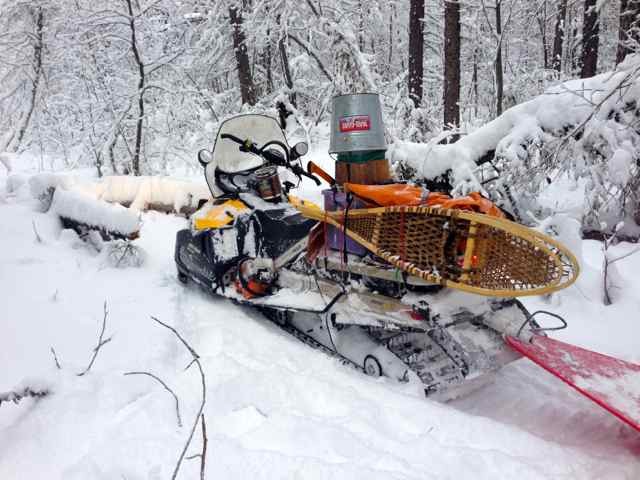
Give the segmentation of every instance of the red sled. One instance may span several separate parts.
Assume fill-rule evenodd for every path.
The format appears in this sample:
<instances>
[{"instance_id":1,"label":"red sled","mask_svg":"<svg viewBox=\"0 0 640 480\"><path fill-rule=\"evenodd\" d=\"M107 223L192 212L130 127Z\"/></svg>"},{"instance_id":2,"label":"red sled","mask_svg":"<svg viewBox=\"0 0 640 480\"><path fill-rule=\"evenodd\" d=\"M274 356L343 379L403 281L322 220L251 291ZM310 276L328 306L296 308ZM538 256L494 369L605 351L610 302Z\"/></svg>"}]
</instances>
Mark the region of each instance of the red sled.
<instances>
[{"instance_id":1,"label":"red sled","mask_svg":"<svg viewBox=\"0 0 640 480\"><path fill-rule=\"evenodd\" d=\"M530 342L524 342L514 337L507 336L506 341L510 346L546 370L553 374L608 411L635 429L640 431L640 365L635 364L591 351L540 335L535 335Z\"/></svg>"}]
</instances>

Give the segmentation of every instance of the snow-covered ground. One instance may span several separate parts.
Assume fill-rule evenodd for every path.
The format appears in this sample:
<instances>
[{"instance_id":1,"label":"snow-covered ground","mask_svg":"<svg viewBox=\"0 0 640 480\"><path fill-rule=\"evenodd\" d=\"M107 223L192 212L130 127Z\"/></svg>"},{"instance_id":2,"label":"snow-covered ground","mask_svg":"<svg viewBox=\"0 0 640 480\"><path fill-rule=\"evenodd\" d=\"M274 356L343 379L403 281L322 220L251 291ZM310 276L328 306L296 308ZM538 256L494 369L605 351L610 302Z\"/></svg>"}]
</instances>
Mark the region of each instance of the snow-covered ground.
<instances>
[{"instance_id":1,"label":"snow-covered ground","mask_svg":"<svg viewBox=\"0 0 640 480\"><path fill-rule=\"evenodd\" d=\"M462 399L446 404L435 403L387 379L374 380L295 340L256 313L181 285L176 279L173 254L175 232L186 225L185 219L153 212L143 214L141 236L135 243L146 253L143 267L118 269L68 231L62 231L54 215L39 213L26 185L7 195L7 175L0 173L0 393L24 385L51 389L47 398L0 405L0 479L169 479L192 425L201 400L201 385L195 366L185 371L192 357L174 335L151 320L150 315L176 328L199 353L206 376L207 478L402 479L640 479L640 435L524 358L500 371L494 382ZM586 240L582 245L583 272L576 285L550 298L526 299L528 308L551 310L565 316L570 326L553 337L640 364L640 252L617 262L616 302L607 308L601 303L601 244ZM105 336L114 338L102 348L89 374L76 377L88 364L102 324L104 302L108 310ZM178 395L182 426L178 425L174 398L150 377L122 375L131 371L146 371L161 377ZM184 461L179 478L199 478L199 458ZM200 453L202 442L199 427L187 456ZM616 256L632 251L636 246L623 244L611 248ZM51 351L53 346L62 369L57 369ZM29 173L17 160L14 167Z\"/></svg>"}]
</instances>

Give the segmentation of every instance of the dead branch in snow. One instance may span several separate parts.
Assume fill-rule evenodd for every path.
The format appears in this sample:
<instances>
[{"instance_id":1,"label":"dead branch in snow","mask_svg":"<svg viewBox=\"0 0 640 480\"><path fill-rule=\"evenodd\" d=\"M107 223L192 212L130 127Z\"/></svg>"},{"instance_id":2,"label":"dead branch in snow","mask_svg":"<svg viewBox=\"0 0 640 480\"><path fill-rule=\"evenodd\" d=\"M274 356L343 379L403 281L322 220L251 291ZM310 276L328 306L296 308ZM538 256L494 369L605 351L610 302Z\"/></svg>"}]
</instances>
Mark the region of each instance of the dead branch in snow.
<instances>
[{"instance_id":1,"label":"dead branch in snow","mask_svg":"<svg viewBox=\"0 0 640 480\"><path fill-rule=\"evenodd\" d=\"M193 455L185 458L189 460L197 458L200 458L200 480L204 480L205 478L206 452L207 451L208 439L206 431L206 424L204 414L202 414L201 418L202 436L203 440L201 453Z\"/></svg>"},{"instance_id":2,"label":"dead branch in snow","mask_svg":"<svg viewBox=\"0 0 640 480\"><path fill-rule=\"evenodd\" d=\"M603 279L602 277L603 285L603 302L605 306L611 305L613 303L609 291L609 282L610 284L609 273L610 262L608 259L608 250L615 237L617 229L612 236L607 239L606 236L603 240Z\"/></svg>"},{"instance_id":3,"label":"dead branch in snow","mask_svg":"<svg viewBox=\"0 0 640 480\"><path fill-rule=\"evenodd\" d=\"M148 376L154 379L164 387L173 397L175 402L175 406L178 426L181 427L183 426L181 417L179 404L179 400L177 396L173 390L161 379L155 375L149 372L141 371L134 371L130 372L125 372L124 374L125 376L134 375L143 375Z\"/></svg>"},{"instance_id":4,"label":"dead branch in snow","mask_svg":"<svg viewBox=\"0 0 640 480\"><path fill-rule=\"evenodd\" d=\"M90 371L95 361L100 350L103 346L111 341L113 337L108 338L103 340L104 335L106 328L106 322L108 315L107 303L105 299L103 308L104 312L101 330L96 347L93 350L93 354L91 359L88 365L84 371L76 375L79 376L83 376Z\"/></svg>"},{"instance_id":5,"label":"dead branch in snow","mask_svg":"<svg viewBox=\"0 0 640 480\"><path fill-rule=\"evenodd\" d=\"M59 369L60 371L61 367L61 366L58 360L56 352L54 348L52 347L51 346L50 350L54 359L55 364L58 370Z\"/></svg>"},{"instance_id":6,"label":"dead branch in snow","mask_svg":"<svg viewBox=\"0 0 640 480\"><path fill-rule=\"evenodd\" d=\"M198 367L201 383L202 392L201 397L201 402L199 408L188 437L178 459L173 473L171 479L176 480L178 473L187 451L190 445L199 422L203 416L203 412L206 401L206 381L199 355L191 346L180 334L175 328L161 321L155 317L151 316L151 319L160 325L169 330L176 336L189 352L192 356L192 360L187 368L194 364ZM202 460L201 467L201 479L204 472L204 460ZM206 453L206 445L203 445L203 452ZM206 439L206 426L203 431Z\"/></svg>"},{"instance_id":7,"label":"dead branch in snow","mask_svg":"<svg viewBox=\"0 0 640 480\"><path fill-rule=\"evenodd\" d=\"M201 480L205 480L205 472L206 454L208 442L208 439L206 431L206 426L204 414L202 414L201 417L202 435L203 439L203 443L201 455L201 465L200 476Z\"/></svg>"},{"instance_id":8,"label":"dead branch in snow","mask_svg":"<svg viewBox=\"0 0 640 480\"><path fill-rule=\"evenodd\" d=\"M32 220L32 225L35 236L37 243L43 243L42 239L38 232L36 227L35 220Z\"/></svg>"},{"instance_id":9,"label":"dead branch in snow","mask_svg":"<svg viewBox=\"0 0 640 480\"><path fill-rule=\"evenodd\" d=\"M50 393L47 389L42 390L32 389L31 387L27 387L19 391L11 391L3 393L0 393L0 406L4 402L12 402L16 404L20 402L24 398L41 398L46 396Z\"/></svg>"},{"instance_id":10,"label":"dead branch in snow","mask_svg":"<svg viewBox=\"0 0 640 480\"><path fill-rule=\"evenodd\" d=\"M627 253L613 259L608 260L608 263L611 264L628 257L640 251L640 247L639 247Z\"/></svg>"},{"instance_id":11,"label":"dead branch in snow","mask_svg":"<svg viewBox=\"0 0 640 480\"><path fill-rule=\"evenodd\" d=\"M610 287L614 286L610 278L612 276L611 271L613 264L619 261L629 257L640 251L640 246L626 253L616 257L612 257L608 255L609 249L612 244L616 243L620 240L617 235L623 225L619 224L615 229L614 233L609 237L604 236L603 241L603 278L602 276L603 284L603 303L607 306L612 304L613 300L609 292Z\"/></svg>"},{"instance_id":12,"label":"dead branch in snow","mask_svg":"<svg viewBox=\"0 0 640 480\"><path fill-rule=\"evenodd\" d=\"M109 243L106 248L108 252L107 257L110 265L111 265L115 268L140 267L143 263L143 255L139 247L138 247L127 240L116 240Z\"/></svg>"}]
</instances>

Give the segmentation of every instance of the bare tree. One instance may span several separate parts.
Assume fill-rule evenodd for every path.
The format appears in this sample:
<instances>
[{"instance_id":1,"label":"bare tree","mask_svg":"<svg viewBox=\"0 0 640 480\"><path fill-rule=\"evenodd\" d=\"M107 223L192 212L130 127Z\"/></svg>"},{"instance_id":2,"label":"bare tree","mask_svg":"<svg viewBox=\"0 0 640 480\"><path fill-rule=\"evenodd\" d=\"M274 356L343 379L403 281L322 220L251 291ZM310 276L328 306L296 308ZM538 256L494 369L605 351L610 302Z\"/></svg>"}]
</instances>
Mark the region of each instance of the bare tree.
<instances>
[{"instance_id":1,"label":"bare tree","mask_svg":"<svg viewBox=\"0 0 640 480\"><path fill-rule=\"evenodd\" d=\"M502 52L502 29L501 8L502 0L496 0L495 11L496 33L498 39L498 43L495 60L495 73L496 95L496 115L498 116L502 114L503 108L503 75Z\"/></svg>"},{"instance_id":2,"label":"bare tree","mask_svg":"<svg viewBox=\"0 0 640 480\"><path fill-rule=\"evenodd\" d=\"M558 10L556 18L552 60L552 68L558 72L561 72L563 47L564 42L567 5L567 0L560 0L558 4Z\"/></svg>"},{"instance_id":3,"label":"bare tree","mask_svg":"<svg viewBox=\"0 0 640 480\"><path fill-rule=\"evenodd\" d=\"M585 0L584 11L582 48L581 63L581 78L586 78L594 76L597 70L599 41L599 17L597 9L597 0Z\"/></svg>"},{"instance_id":4,"label":"bare tree","mask_svg":"<svg viewBox=\"0 0 640 480\"><path fill-rule=\"evenodd\" d=\"M279 39L278 43L278 47L281 63L282 70L285 83L287 87L291 92L289 96L291 104L295 107L297 101L295 93L293 90L294 85L293 80L290 69L287 51L286 37L284 36Z\"/></svg>"},{"instance_id":5,"label":"bare tree","mask_svg":"<svg viewBox=\"0 0 640 480\"><path fill-rule=\"evenodd\" d=\"M444 57L444 126L451 125L459 126L460 120L459 102L460 98L460 4L458 0L445 0Z\"/></svg>"},{"instance_id":6,"label":"bare tree","mask_svg":"<svg viewBox=\"0 0 640 480\"><path fill-rule=\"evenodd\" d=\"M547 0L543 0L542 5L538 9L536 17L539 27L541 38L541 44L543 56L543 67L546 71L549 67L548 55L547 38Z\"/></svg>"},{"instance_id":7,"label":"bare tree","mask_svg":"<svg viewBox=\"0 0 640 480\"><path fill-rule=\"evenodd\" d=\"M138 117L136 123L136 134L132 162L132 167L134 175L140 175L140 160L141 148L143 137L143 124L145 112L144 95L146 79L145 71L145 67L141 57L136 36L136 27L135 23L136 17L134 14L131 0L126 0L129 17L128 20L131 38L130 41L131 48L138 71Z\"/></svg>"},{"instance_id":8,"label":"bare tree","mask_svg":"<svg viewBox=\"0 0 640 480\"><path fill-rule=\"evenodd\" d=\"M415 107L419 108L423 95L423 77L424 73L423 64L424 35L423 28L423 20L425 13L425 7L424 0L410 0L409 25L409 66L408 87L409 95Z\"/></svg>"},{"instance_id":9,"label":"bare tree","mask_svg":"<svg viewBox=\"0 0 640 480\"><path fill-rule=\"evenodd\" d=\"M640 0L621 0L620 5L619 28L619 41L616 58L616 63L622 62L627 54L631 53L640 47Z\"/></svg>"},{"instance_id":10,"label":"bare tree","mask_svg":"<svg viewBox=\"0 0 640 480\"><path fill-rule=\"evenodd\" d=\"M44 14L42 6L26 6L29 17L33 20L34 32L27 34L27 38L33 43L33 57L32 64L33 72L29 80L31 84L27 102L27 110L21 116L18 122L18 126L7 139L4 149L10 151L15 152L20 148L36 108L36 104L43 71L42 64L43 40Z\"/></svg>"},{"instance_id":11,"label":"bare tree","mask_svg":"<svg viewBox=\"0 0 640 480\"><path fill-rule=\"evenodd\" d=\"M236 60L241 94L242 103L252 105L256 104L256 92L250 65L245 34L243 28L243 23L242 10L235 6L229 7L229 18L232 29L234 51ZM247 1L243 0L243 8L247 6Z\"/></svg>"}]
</instances>

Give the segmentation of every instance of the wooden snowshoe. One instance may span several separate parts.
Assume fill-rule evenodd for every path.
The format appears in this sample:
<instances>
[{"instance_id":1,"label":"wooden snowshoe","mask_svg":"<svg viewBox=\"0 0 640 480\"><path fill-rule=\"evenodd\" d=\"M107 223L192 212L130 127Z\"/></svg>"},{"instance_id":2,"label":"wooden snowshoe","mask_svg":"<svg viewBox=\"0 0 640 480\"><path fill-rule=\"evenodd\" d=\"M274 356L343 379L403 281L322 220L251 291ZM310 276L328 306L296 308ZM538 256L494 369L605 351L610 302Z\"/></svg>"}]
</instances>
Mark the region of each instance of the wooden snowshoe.
<instances>
[{"instance_id":1,"label":"wooden snowshoe","mask_svg":"<svg viewBox=\"0 0 640 480\"><path fill-rule=\"evenodd\" d=\"M314 204L291 196L288 200L305 216L339 228L348 236L399 269L433 283L477 294L496 297L512 297L545 294L565 288L574 282L579 272L579 265L571 252L552 238L506 219L461 210L423 206L397 206L330 212L324 211Z\"/></svg>"}]
</instances>

